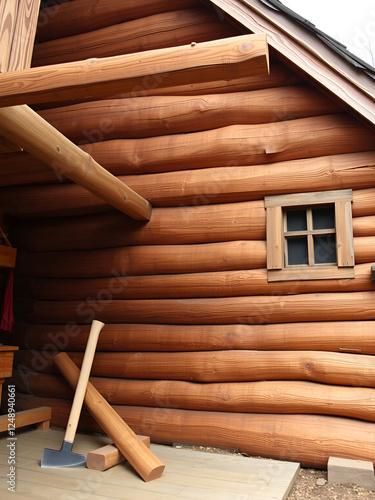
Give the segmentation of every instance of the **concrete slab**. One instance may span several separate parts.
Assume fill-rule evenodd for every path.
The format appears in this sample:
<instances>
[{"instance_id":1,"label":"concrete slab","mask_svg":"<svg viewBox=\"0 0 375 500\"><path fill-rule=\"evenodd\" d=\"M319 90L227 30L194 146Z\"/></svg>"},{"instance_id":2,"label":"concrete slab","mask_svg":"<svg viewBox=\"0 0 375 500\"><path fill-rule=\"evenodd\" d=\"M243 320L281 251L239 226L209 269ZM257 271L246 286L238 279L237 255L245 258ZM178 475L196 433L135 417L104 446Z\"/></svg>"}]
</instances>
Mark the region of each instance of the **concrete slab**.
<instances>
[{"instance_id":1,"label":"concrete slab","mask_svg":"<svg viewBox=\"0 0 375 500\"><path fill-rule=\"evenodd\" d=\"M328 461L328 465L327 469L328 473L328 483L347 484L352 483L367 489L370 490L375 490L374 471L373 463L368 461L354 460L336 457L330 457Z\"/></svg>"}]
</instances>

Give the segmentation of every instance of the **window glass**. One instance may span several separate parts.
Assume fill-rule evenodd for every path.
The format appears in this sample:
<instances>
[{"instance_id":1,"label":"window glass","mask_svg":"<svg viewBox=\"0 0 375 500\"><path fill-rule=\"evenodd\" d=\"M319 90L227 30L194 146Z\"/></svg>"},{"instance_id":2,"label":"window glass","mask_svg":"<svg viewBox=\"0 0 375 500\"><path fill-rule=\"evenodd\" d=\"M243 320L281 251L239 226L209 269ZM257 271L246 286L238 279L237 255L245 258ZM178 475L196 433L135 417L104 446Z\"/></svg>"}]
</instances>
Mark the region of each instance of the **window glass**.
<instances>
[{"instance_id":1,"label":"window glass","mask_svg":"<svg viewBox=\"0 0 375 500\"><path fill-rule=\"evenodd\" d=\"M288 248L288 265L304 265L308 264L308 250L307 239L306 235L301 237L296 237L288 238L287 242Z\"/></svg>"},{"instance_id":2,"label":"window glass","mask_svg":"<svg viewBox=\"0 0 375 500\"><path fill-rule=\"evenodd\" d=\"M335 228L335 211L334 206L330 207L318 208L312 208L313 222L313 229L315 230L320 229Z\"/></svg>"},{"instance_id":3,"label":"window glass","mask_svg":"<svg viewBox=\"0 0 375 500\"><path fill-rule=\"evenodd\" d=\"M287 212L287 231L298 231L305 230L307 229L306 216L306 211L304 210L290 210L288 211Z\"/></svg>"},{"instance_id":4,"label":"window glass","mask_svg":"<svg viewBox=\"0 0 375 500\"><path fill-rule=\"evenodd\" d=\"M337 262L336 251L336 234L328 234L326 235L318 235L314 236L314 248L315 264L324 264L335 263Z\"/></svg>"}]
</instances>

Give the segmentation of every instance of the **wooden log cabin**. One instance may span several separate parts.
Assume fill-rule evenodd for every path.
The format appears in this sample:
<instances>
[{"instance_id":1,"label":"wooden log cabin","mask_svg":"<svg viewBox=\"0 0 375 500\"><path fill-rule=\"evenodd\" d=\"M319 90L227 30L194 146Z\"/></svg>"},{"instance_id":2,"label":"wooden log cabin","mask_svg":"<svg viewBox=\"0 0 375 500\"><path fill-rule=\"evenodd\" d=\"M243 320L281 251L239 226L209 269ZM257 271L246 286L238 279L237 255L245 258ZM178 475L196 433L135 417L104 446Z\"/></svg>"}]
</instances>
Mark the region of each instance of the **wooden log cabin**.
<instances>
[{"instance_id":1,"label":"wooden log cabin","mask_svg":"<svg viewBox=\"0 0 375 500\"><path fill-rule=\"evenodd\" d=\"M2 152L0 156L0 204L5 214L10 240L18 251L15 273L15 323L12 334L3 334L4 341L18 346L13 377L19 411L44 406L52 407L52 425L66 426L73 393L53 363L54 354L65 350L79 367L93 318L104 322L92 370L91 382L137 434L150 436L152 442L170 444L175 442L235 448L247 454L299 462L303 465L326 468L329 456L375 461L375 285L370 272L375 259L375 70L275 0L138 0L130 2L101 0L74 0L65 2L42 2L30 64L16 67L3 64L0 85ZM84 411L79 429L97 432L97 423Z\"/></svg>"}]
</instances>

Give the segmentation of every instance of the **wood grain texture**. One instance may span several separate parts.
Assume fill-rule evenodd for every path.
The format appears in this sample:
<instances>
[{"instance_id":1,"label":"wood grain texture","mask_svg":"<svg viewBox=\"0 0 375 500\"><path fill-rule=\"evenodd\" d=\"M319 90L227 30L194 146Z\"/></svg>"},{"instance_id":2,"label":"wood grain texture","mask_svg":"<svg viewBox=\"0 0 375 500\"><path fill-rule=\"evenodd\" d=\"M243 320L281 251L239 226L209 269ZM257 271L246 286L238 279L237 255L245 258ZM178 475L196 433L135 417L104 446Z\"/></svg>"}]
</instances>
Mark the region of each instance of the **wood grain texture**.
<instances>
[{"instance_id":1,"label":"wood grain texture","mask_svg":"<svg viewBox=\"0 0 375 500\"><path fill-rule=\"evenodd\" d=\"M146 482L159 478L163 473L165 466L134 433L94 387L89 381L87 387L85 397L85 404L94 417L102 428L108 435L124 456L143 479ZM75 389L79 380L79 370L65 353L61 353L54 358L55 363L73 389Z\"/></svg>"},{"instance_id":2,"label":"wood grain texture","mask_svg":"<svg viewBox=\"0 0 375 500\"><path fill-rule=\"evenodd\" d=\"M354 267L355 279L327 279L304 281L304 280L268 282L267 269L193 273L185 274L157 275L87 279L54 279L50 278L40 279L34 278L28 285L22 280L16 285L16 289L27 290L32 298L39 300L83 300L87 297L100 297L109 300L132 299L142 299L220 297L267 295L279 294L281 295L310 293L375 291L375 283L371 281L371 264L362 264Z\"/></svg>"},{"instance_id":3,"label":"wood grain texture","mask_svg":"<svg viewBox=\"0 0 375 500\"><path fill-rule=\"evenodd\" d=\"M82 143L87 142L125 138L138 138L211 129L237 124L265 123L333 113L340 111L337 105L315 89L307 85L301 85L240 92L234 92L223 94L209 94L198 96L147 96L135 98L112 99L84 103L39 111L40 115L71 140Z\"/></svg>"},{"instance_id":4,"label":"wood grain texture","mask_svg":"<svg viewBox=\"0 0 375 500\"><path fill-rule=\"evenodd\" d=\"M152 208L149 202L130 189L113 176L87 154L76 146L27 106L19 106L0 109L0 133L9 139L16 141L20 146L55 170L61 176L65 176L89 190L93 194L103 198L112 206L138 220L150 220Z\"/></svg>"},{"instance_id":5,"label":"wood grain texture","mask_svg":"<svg viewBox=\"0 0 375 500\"><path fill-rule=\"evenodd\" d=\"M214 383L197 384L192 382L160 380L138 380L92 377L91 382L98 391L113 405L141 406L184 409L188 410L285 414L289 413L300 414L319 414L343 416L375 422L375 392L370 388L340 386L298 381L274 381ZM29 393L35 396L53 398L57 393L61 399L72 399L73 393L61 376L35 373L31 373L26 376L16 378L18 391Z\"/></svg>"},{"instance_id":6,"label":"wood grain texture","mask_svg":"<svg viewBox=\"0 0 375 500\"><path fill-rule=\"evenodd\" d=\"M86 33L38 44L34 48L32 66L36 67L101 57L108 57L187 44L193 42L199 43L238 35L238 30L226 23L221 22L215 13L205 8L186 9L178 10L171 6L171 11L156 14L122 23L117 23L107 27Z\"/></svg>"},{"instance_id":7,"label":"wood grain texture","mask_svg":"<svg viewBox=\"0 0 375 500\"><path fill-rule=\"evenodd\" d=\"M152 203L154 207L227 203L261 199L266 196L284 193L306 193L312 191L320 192L337 188L341 190L347 188L355 189L353 211L354 216L372 215L375 198L375 188L369 188L373 183L373 168L370 163L375 163L375 154L371 152L336 155L316 158L250 166L215 167L177 172L168 172L143 176L118 176L124 184ZM74 184L61 183L57 185L29 186L0 188L0 202L4 209L5 213L19 217L56 216L74 215L104 212L111 209L110 205L81 187ZM291 174L293 178L293 187L290 183Z\"/></svg>"},{"instance_id":8,"label":"wood grain texture","mask_svg":"<svg viewBox=\"0 0 375 500\"><path fill-rule=\"evenodd\" d=\"M0 75L0 106L5 106L85 99L89 96L92 100L122 92L131 92L135 87L162 86L171 86L189 82L198 82L216 80L229 74L236 78L252 74L268 73L268 53L266 40L264 36L246 35L184 46L153 50L143 52L141 61L138 54L133 54L88 60L20 71L10 77L8 74Z\"/></svg>"},{"instance_id":9,"label":"wood grain texture","mask_svg":"<svg viewBox=\"0 0 375 500\"><path fill-rule=\"evenodd\" d=\"M2 48L0 58L0 73L3 73L26 69L30 67L36 31L40 0L15 0L11 1L4 1L0 6L0 43Z\"/></svg>"},{"instance_id":10,"label":"wood grain texture","mask_svg":"<svg viewBox=\"0 0 375 500\"><path fill-rule=\"evenodd\" d=\"M253 33L266 33L271 47L301 70L339 98L344 103L350 106L373 125L375 121L375 114L373 110L374 89L372 79L363 71L358 72L351 64L331 50L312 33L293 21L283 14L272 9L264 9L264 4L258 0L235 1L229 0L212 0L212 3L221 8Z\"/></svg>"},{"instance_id":11,"label":"wood grain texture","mask_svg":"<svg viewBox=\"0 0 375 500\"><path fill-rule=\"evenodd\" d=\"M98 341L98 350L126 352L133 351L168 352L185 351L246 350L303 350L345 352L363 354L375 354L374 331L374 321L329 321L323 322L265 324L191 325L145 324L107 324ZM14 338L24 349L41 351L48 346L50 351L56 352L60 350L77 351L84 351L90 326L86 325L31 324L16 322L14 328Z\"/></svg>"},{"instance_id":12,"label":"wood grain texture","mask_svg":"<svg viewBox=\"0 0 375 500\"><path fill-rule=\"evenodd\" d=\"M35 301L30 305L32 312L28 313L25 319L33 323L65 323L70 320L81 325L96 319L106 323L146 323L169 324L231 324L235 323L258 324L318 321L346 321L375 319L375 312L372 305L375 295L374 291L338 293L322 293L281 296L228 297L222 298L126 300L108 300L108 294L105 290L100 296L83 301Z\"/></svg>"},{"instance_id":13,"label":"wood grain texture","mask_svg":"<svg viewBox=\"0 0 375 500\"><path fill-rule=\"evenodd\" d=\"M229 350L225 351L157 353L149 352L97 352L91 371L91 376L151 380L177 380L201 383L222 382L244 382L268 380L300 380L319 382L325 384L366 387L375 387L374 373L375 361L373 356L319 351L274 351ZM15 358L31 369L36 353L20 351ZM65 353L58 354L57 357L64 356L69 358L80 367L82 363L83 353L69 352L69 356ZM51 358L38 370L47 373L57 373L56 369Z\"/></svg>"},{"instance_id":14,"label":"wood grain texture","mask_svg":"<svg viewBox=\"0 0 375 500\"><path fill-rule=\"evenodd\" d=\"M204 446L233 447L251 456L260 456L298 462L303 466L310 467L326 468L329 456L336 456L358 460L373 461L375 436L373 423L340 417L313 415L287 415L209 412L160 408L150 408L115 406L116 411L132 428L137 433L150 435L151 441L157 443L172 444L176 442L196 444L198 442ZM17 400L22 407L33 407L47 404L53 407L53 425L63 426L69 411L69 403L55 399L30 397L17 394ZM98 430L98 426L88 417L81 422L81 430Z\"/></svg>"},{"instance_id":15,"label":"wood grain texture","mask_svg":"<svg viewBox=\"0 0 375 500\"><path fill-rule=\"evenodd\" d=\"M266 219L263 201L250 201L250 202L210 205L154 208L151 222L142 225L129 219L122 214L112 213L104 213L91 217L82 216L41 219L18 223L16 246L21 249L36 252L95 249L140 245L196 244L246 240L266 240ZM353 218L353 231L355 237L364 237L375 236L375 227L374 216Z\"/></svg>"},{"instance_id":16,"label":"wood grain texture","mask_svg":"<svg viewBox=\"0 0 375 500\"><path fill-rule=\"evenodd\" d=\"M127 2L114 2L110 0L97 0L94 6L91 0L77 0L79 1L64 3L57 6L55 5L42 9L39 15L37 37L38 42L43 42L48 40L66 37L95 30L134 19L141 18L156 14L170 10L170 5L166 4L164 0L133 0L131 3ZM202 5L198 0L174 0L173 5L174 9L183 9Z\"/></svg>"}]
</instances>

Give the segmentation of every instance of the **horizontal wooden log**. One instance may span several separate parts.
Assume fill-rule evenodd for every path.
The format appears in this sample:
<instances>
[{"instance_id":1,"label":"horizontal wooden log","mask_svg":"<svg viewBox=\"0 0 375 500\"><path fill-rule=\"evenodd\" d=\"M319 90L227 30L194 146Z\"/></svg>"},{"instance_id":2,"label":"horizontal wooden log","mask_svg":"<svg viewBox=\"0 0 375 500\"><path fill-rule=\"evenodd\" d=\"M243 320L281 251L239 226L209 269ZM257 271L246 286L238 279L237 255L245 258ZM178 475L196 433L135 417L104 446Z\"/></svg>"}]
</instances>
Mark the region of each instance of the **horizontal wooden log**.
<instances>
[{"instance_id":1,"label":"horizontal wooden log","mask_svg":"<svg viewBox=\"0 0 375 500\"><path fill-rule=\"evenodd\" d=\"M339 417L311 415L285 415L211 412L158 408L150 408L115 406L114 408L136 433L150 435L151 441L156 443L171 444L177 442L233 448L249 455L298 462L303 466L326 468L329 457L334 456L359 460L372 461L375 453L375 432L373 423ZM53 424L64 428L68 418L70 407L69 402L54 399L33 397L17 394L18 405L23 409L49 404L52 408ZM80 429L87 431L99 430L97 426L86 415L80 422Z\"/></svg>"},{"instance_id":2,"label":"horizontal wooden log","mask_svg":"<svg viewBox=\"0 0 375 500\"><path fill-rule=\"evenodd\" d=\"M32 63L34 67L65 63L74 61L114 56L187 44L192 42L205 42L211 40L235 36L240 33L231 25L220 21L215 12L202 8L178 10L171 4L171 11L156 14L122 23L115 22L112 26L85 33L37 44L34 49Z\"/></svg>"},{"instance_id":3,"label":"horizontal wooden log","mask_svg":"<svg viewBox=\"0 0 375 500\"><path fill-rule=\"evenodd\" d=\"M268 296L188 299L116 300L107 300L102 297L80 301L35 301L31 304L32 312L28 313L25 319L33 323L66 323L71 321L81 324L90 323L94 318L106 323L136 323L181 324L191 325L198 324L261 324L318 321L351 321L375 319L375 312L373 305L375 294L372 290L367 292L323 293L294 295L290 296Z\"/></svg>"},{"instance_id":4,"label":"horizontal wooden log","mask_svg":"<svg viewBox=\"0 0 375 500\"><path fill-rule=\"evenodd\" d=\"M144 275L190 273L256 269L266 267L266 241L234 241L230 242L190 245L163 245L135 246L86 251L46 252L34 253L22 252L17 255L17 268L19 275L43 278L99 278ZM356 263L372 263L375 259L375 237L354 237L354 250ZM60 266L55 266L58 260Z\"/></svg>"},{"instance_id":5,"label":"horizontal wooden log","mask_svg":"<svg viewBox=\"0 0 375 500\"><path fill-rule=\"evenodd\" d=\"M157 352L227 350L303 350L344 352L361 354L375 354L374 321L343 321L335 322L292 323L263 325L236 324L228 325L185 325L131 324L107 324L100 336L98 343L98 351L153 351ZM75 351L84 351L87 343L90 326L70 324L63 325L45 324L31 324L15 322L12 340L25 349L50 351L52 354L62 350Z\"/></svg>"},{"instance_id":6,"label":"horizontal wooden log","mask_svg":"<svg viewBox=\"0 0 375 500\"><path fill-rule=\"evenodd\" d=\"M373 166L368 164L375 163L375 153L368 152L301 160L265 165L234 167L236 166L162 173L143 176L118 176L124 184L151 202L154 207L229 203L261 199L269 195L351 188L355 190L353 194L353 216L365 216L374 214L375 188L367 188L373 184ZM0 203L7 214L19 217L54 216L75 215L108 211L112 208L106 202L74 184L9 187L0 189ZM289 183L292 175L293 186Z\"/></svg>"},{"instance_id":7,"label":"horizontal wooden log","mask_svg":"<svg viewBox=\"0 0 375 500\"><path fill-rule=\"evenodd\" d=\"M235 78L263 73L268 73L268 55L266 39L263 35L244 35L241 36L194 44L148 51L143 52L141 59L138 53L76 62L18 71L10 76L6 74L0 76L0 107L17 105L87 99L95 100L121 92L130 92L136 87L146 87L153 85L163 87L213 80L230 74Z\"/></svg>"},{"instance_id":8,"label":"horizontal wooden log","mask_svg":"<svg viewBox=\"0 0 375 500\"><path fill-rule=\"evenodd\" d=\"M68 138L78 143L127 138L137 138L198 131L239 124L269 123L279 121L338 112L338 106L312 87L305 85L293 86L223 94L210 94L202 96L149 96L134 98L115 99L84 103L40 111L39 114Z\"/></svg>"},{"instance_id":9,"label":"horizontal wooden log","mask_svg":"<svg viewBox=\"0 0 375 500\"><path fill-rule=\"evenodd\" d=\"M61 175L69 178L95 195L103 199L113 207L125 213L136 220L150 220L152 208L149 202L122 183L94 160L91 156L81 150L30 108L26 105L0 109L0 133L7 138L13 140L23 148L51 167Z\"/></svg>"},{"instance_id":10,"label":"horizontal wooden log","mask_svg":"<svg viewBox=\"0 0 375 500\"><path fill-rule=\"evenodd\" d=\"M37 277L62 278L86 278L118 276L183 273L243 269L252 269L266 267L266 241L235 241L230 242L190 245L165 245L135 246L98 250L66 252L50 252L32 253L22 252L18 254L17 269L20 275ZM375 242L375 238L364 238L365 244L355 246L363 246L370 253ZM60 266L55 266L58 260Z\"/></svg>"},{"instance_id":11,"label":"horizontal wooden log","mask_svg":"<svg viewBox=\"0 0 375 500\"><path fill-rule=\"evenodd\" d=\"M152 381L91 377L90 381L110 404L116 405L140 406L194 410L257 413L292 414L314 414L343 416L375 422L375 394L371 388L351 387L318 384L313 382L289 381L269 381L230 383L215 383L197 384L190 382L159 380ZM24 373L21 376L17 375L15 379L17 391L30 393L35 396L53 398L57 394L62 398L72 399L73 393L62 378L55 375Z\"/></svg>"},{"instance_id":12,"label":"horizontal wooden log","mask_svg":"<svg viewBox=\"0 0 375 500\"><path fill-rule=\"evenodd\" d=\"M373 356L319 351L270 351L229 350L225 351L157 353L147 352L96 352L90 376L131 379L191 381L200 383L221 382L244 382L268 380L289 380L312 381L327 384L366 387L375 387L375 360ZM57 373L50 353L19 351L16 355L15 366L20 365L38 371L49 373ZM83 353L69 352L69 356L78 367L82 365Z\"/></svg>"},{"instance_id":13,"label":"horizontal wooden log","mask_svg":"<svg viewBox=\"0 0 375 500\"><path fill-rule=\"evenodd\" d=\"M37 35L36 38L39 43L53 39L66 37L99 29L104 27L131 20L169 11L171 7L170 4L166 4L164 0L134 0L130 3L126 2L111 2L107 0L97 0L94 7L91 0L79 0L74 3L70 2L57 6L55 5L41 9L39 15ZM174 9L183 9L201 5L199 1L195 0L174 0L173 5Z\"/></svg>"},{"instance_id":14,"label":"horizontal wooden log","mask_svg":"<svg viewBox=\"0 0 375 500\"><path fill-rule=\"evenodd\" d=\"M237 203L210 205L154 208L152 218L145 226L130 220L122 214L112 213L98 214L94 217L81 216L39 220L19 223L15 240L15 244L19 249L37 252L94 249L140 245L198 244L242 240L266 240L266 220L263 200ZM355 237L375 236L375 216L353 218L353 233Z\"/></svg>"},{"instance_id":15,"label":"horizontal wooden log","mask_svg":"<svg viewBox=\"0 0 375 500\"><path fill-rule=\"evenodd\" d=\"M371 281L371 264L363 264L355 266L355 279L296 280L292 281L268 282L267 269L182 274L137 276L88 279L54 279L50 278L40 279L34 278L28 283L21 279L15 288L38 300L73 300L77 301L84 300L88 297L94 297L98 300L141 299L223 297L287 294L298 294L322 292L348 292L375 291L375 283Z\"/></svg>"},{"instance_id":16,"label":"horizontal wooden log","mask_svg":"<svg viewBox=\"0 0 375 500\"><path fill-rule=\"evenodd\" d=\"M16 243L20 249L35 251L94 249L108 247L147 244L183 244L217 242L236 240L265 240L266 231L265 224L265 213L263 200L235 204L169 208L154 208L151 222L142 225L118 213L99 214L94 217L78 217L40 220L20 224Z\"/></svg>"}]
</instances>

